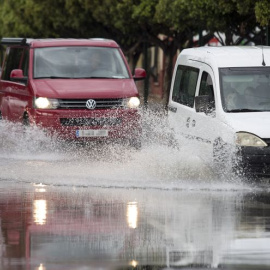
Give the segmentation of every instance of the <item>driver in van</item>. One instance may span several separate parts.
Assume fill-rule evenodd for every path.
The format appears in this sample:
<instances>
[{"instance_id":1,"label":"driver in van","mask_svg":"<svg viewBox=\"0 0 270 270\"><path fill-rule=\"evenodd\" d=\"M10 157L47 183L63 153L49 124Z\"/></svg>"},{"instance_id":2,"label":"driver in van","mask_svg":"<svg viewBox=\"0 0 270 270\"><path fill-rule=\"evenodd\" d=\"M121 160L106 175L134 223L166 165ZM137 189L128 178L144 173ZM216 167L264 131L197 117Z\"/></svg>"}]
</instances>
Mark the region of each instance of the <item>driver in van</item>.
<instances>
[{"instance_id":1,"label":"driver in van","mask_svg":"<svg viewBox=\"0 0 270 270\"><path fill-rule=\"evenodd\" d=\"M237 109L238 105L237 107L238 95L236 93L232 92L230 92L226 97L226 101L228 111L229 110Z\"/></svg>"},{"instance_id":2,"label":"driver in van","mask_svg":"<svg viewBox=\"0 0 270 270\"><path fill-rule=\"evenodd\" d=\"M105 60L105 56L100 52L98 50L93 54L91 55L90 62L90 72L102 71L106 69L106 61L107 63L109 59Z\"/></svg>"},{"instance_id":3,"label":"driver in van","mask_svg":"<svg viewBox=\"0 0 270 270\"><path fill-rule=\"evenodd\" d=\"M224 89L225 98L225 102L227 110L231 110L236 109L238 108L239 98L239 96L235 89L232 88L232 87L228 87Z\"/></svg>"},{"instance_id":4,"label":"driver in van","mask_svg":"<svg viewBox=\"0 0 270 270\"><path fill-rule=\"evenodd\" d=\"M255 92L254 88L250 87L247 87L245 91L245 96L246 104L248 109L254 109L254 105L255 106L257 105L255 101L254 90Z\"/></svg>"}]
</instances>

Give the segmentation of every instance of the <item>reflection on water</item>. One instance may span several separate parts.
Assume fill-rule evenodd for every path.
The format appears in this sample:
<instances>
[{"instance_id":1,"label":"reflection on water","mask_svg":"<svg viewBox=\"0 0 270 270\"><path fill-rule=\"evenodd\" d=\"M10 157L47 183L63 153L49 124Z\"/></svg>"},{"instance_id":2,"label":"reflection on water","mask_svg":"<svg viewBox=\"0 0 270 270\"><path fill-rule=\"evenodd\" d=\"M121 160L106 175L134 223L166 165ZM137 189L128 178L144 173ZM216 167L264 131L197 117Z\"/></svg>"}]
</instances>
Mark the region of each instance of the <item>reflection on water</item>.
<instances>
[{"instance_id":1,"label":"reflection on water","mask_svg":"<svg viewBox=\"0 0 270 270\"><path fill-rule=\"evenodd\" d=\"M34 207L33 214L34 222L39 225L44 225L46 223L47 207L47 201L45 200L34 200L33 205L34 203Z\"/></svg>"},{"instance_id":2,"label":"reflection on water","mask_svg":"<svg viewBox=\"0 0 270 270\"><path fill-rule=\"evenodd\" d=\"M45 189L46 185L44 185L41 183L37 184L32 185L35 187L36 187L35 192L46 192L46 187Z\"/></svg>"},{"instance_id":3,"label":"reflection on water","mask_svg":"<svg viewBox=\"0 0 270 270\"><path fill-rule=\"evenodd\" d=\"M35 269L38 270L46 270L46 267L43 266L43 264L40 264L38 268Z\"/></svg>"},{"instance_id":4,"label":"reflection on water","mask_svg":"<svg viewBox=\"0 0 270 270\"><path fill-rule=\"evenodd\" d=\"M129 227L134 229L137 228L138 216L138 207L136 202L129 202L127 205L127 219Z\"/></svg>"},{"instance_id":5,"label":"reflection on water","mask_svg":"<svg viewBox=\"0 0 270 270\"><path fill-rule=\"evenodd\" d=\"M1 181L0 186L0 220L1 224L0 243L0 269L6 270L21 269L49 270L68 269L141 269L147 265L151 269L157 269L187 267L193 268L202 267L234 267L246 265L251 269L270 266L270 203L269 194L253 193L234 191L173 191L106 188L64 188L48 186L43 188L47 191L39 193L36 186L14 183L10 187L10 183Z\"/></svg>"}]
</instances>

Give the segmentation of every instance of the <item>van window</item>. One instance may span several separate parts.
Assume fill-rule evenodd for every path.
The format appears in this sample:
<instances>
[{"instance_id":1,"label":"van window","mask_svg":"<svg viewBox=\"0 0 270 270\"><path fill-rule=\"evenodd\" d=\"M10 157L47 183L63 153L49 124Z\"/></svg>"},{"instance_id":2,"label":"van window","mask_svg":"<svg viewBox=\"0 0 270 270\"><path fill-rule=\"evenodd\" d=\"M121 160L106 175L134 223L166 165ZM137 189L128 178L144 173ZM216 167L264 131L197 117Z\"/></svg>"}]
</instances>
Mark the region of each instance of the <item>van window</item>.
<instances>
[{"instance_id":1,"label":"van window","mask_svg":"<svg viewBox=\"0 0 270 270\"><path fill-rule=\"evenodd\" d=\"M199 95L205 95L209 96L209 99L211 107L213 110L215 107L215 103L213 87L213 81L209 73L208 73L204 71L202 74L200 86L199 93Z\"/></svg>"},{"instance_id":2,"label":"van window","mask_svg":"<svg viewBox=\"0 0 270 270\"><path fill-rule=\"evenodd\" d=\"M118 48L100 47L88 47L60 47L36 48L34 52L34 79L49 78L72 78L76 79L85 78L107 78L120 79L129 78L129 74L126 66Z\"/></svg>"},{"instance_id":3,"label":"van window","mask_svg":"<svg viewBox=\"0 0 270 270\"><path fill-rule=\"evenodd\" d=\"M240 112L247 112L251 111L255 112L264 111L270 111L270 67L255 67L249 68L243 67L241 68L222 68L219 70L220 76L220 85L223 108L225 112L235 113Z\"/></svg>"},{"instance_id":4,"label":"van window","mask_svg":"<svg viewBox=\"0 0 270 270\"><path fill-rule=\"evenodd\" d=\"M8 48L7 51L5 62L3 68L2 75L2 79L5 80L10 80L10 74L13 69L17 69L20 68L21 61L24 48Z\"/></svg>"},{"instance_id":5,"label":"van window","mask_svg":"<svg viewBox=\"0 0 270 270\"><path fill-rule=\"evenodd\" d=\"M200 70L192 67L183 66L179 65L176 72L175 80L173 88L172 100L181 104L191 107L193 107L196 88L198 77L199 71Z\"/></svg>"}]
</instances>

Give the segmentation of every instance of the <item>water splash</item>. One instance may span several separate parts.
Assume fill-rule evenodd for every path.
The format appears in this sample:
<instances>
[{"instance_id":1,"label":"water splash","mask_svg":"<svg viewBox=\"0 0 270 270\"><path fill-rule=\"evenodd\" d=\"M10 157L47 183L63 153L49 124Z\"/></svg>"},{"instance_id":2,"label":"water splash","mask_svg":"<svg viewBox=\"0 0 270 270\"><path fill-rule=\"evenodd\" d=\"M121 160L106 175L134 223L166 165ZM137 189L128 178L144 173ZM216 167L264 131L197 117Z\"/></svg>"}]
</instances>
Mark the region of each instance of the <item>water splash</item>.
<instances>
[{"instance_id":1,"label":"water splash","mask_svg":"<svg viewBox=\"0 0 270 270\"><path fill-rule=\"evenodd\" d=\"M20 181L42 183L50 185L87 186L106 187L141 188L200 190L204 189L209 190L230 190L248 188L240 179L228 176L223 179L217 178L209 159L200 157L197 152L201 150L186 139L176 136L169 126L165 111L141 110L143 131L141 150L137 150L125 144L117 143L104 144L93 142L82 145L60 141L56 138L49 137L43 131L36 127L25 128L25 127L3 121L0 126L0 157L1 163L0 168L1 174L0 178Z\"/></svg>"}]
</instances>

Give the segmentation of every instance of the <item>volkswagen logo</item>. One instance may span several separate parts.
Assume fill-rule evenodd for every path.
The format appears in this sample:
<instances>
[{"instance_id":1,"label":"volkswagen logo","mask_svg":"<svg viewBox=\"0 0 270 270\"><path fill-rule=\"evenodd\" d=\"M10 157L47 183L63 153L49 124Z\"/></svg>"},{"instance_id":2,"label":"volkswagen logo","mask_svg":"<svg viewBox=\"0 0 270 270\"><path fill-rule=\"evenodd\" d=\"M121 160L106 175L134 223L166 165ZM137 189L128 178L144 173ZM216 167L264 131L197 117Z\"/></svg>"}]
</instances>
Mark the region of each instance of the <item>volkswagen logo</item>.
<instances>
[{"instance_id":1,"label":"volkswagen logo","mask_svg":"<svg viewBox=\"0 0 270 270\"><path fill-rule=\"evenodd\" d=\"M86 107L89 109L95 109L96 107L96 101L92 99L90 99L86 101Z\"/></svg>"}]
</instances>

